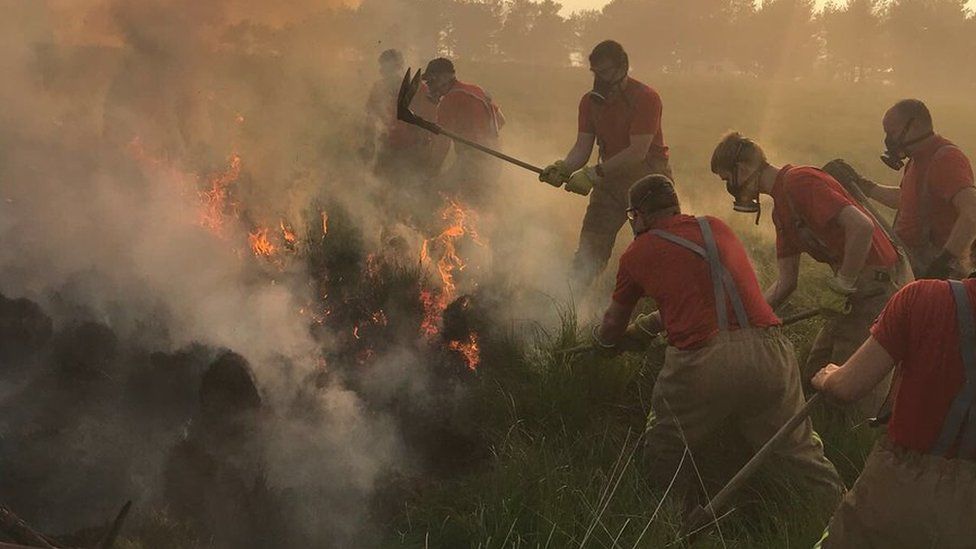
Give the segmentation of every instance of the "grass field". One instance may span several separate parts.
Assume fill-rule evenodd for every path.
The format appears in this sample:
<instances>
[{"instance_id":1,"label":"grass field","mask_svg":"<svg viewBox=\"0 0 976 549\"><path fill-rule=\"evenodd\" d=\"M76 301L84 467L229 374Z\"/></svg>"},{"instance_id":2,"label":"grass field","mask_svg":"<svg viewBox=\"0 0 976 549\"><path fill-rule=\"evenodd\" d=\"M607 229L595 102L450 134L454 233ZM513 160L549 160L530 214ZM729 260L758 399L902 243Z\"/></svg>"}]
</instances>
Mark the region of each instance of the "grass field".
<instances>
[{"instance_id":1,"label":"grass field","mask_svg":"<svg viewBox=\"0 0 976 549\"><path fill-rule=\"evenodd\" d=\"M646 357L628 356L610 360L589 357L568 361L554 357L552 350L577 343L582 323L566 305L560 326L538 329L533 338L512 335L507 361L486 360L474 385L481 428L491 447L490 458L458 476L405 489L406 498L389 527L388 544L418 547L681 547L678 503L645 484L633 451L636 437L642 431L655 376L664 358L661 349L652 349ZM893 185L898 177L876 159L882 148L881 114L896 99L916 95L929 103L939 131L970 152L976 148L976 119L965 98L927 92L924 87L897 89L878 84L855 86L826 82L764 82L740 76L634 75L659 89L665 105L664 129L681 195L687 210L728 219L746 242L763 283L774 277L771 222L767 212L759 229L752 225L752 217L732 214L729 198L707 167L712 149L722 132L734 128L761 141L774 164L822 164L833 157L844 157L873 179ZM462 69L461 77L488 87L509 118L507 150L540 164L562 155L574 139L577 101L590 82L583 69L550 71L527 67L479 66ZM693 543L695 547L802 547L814 544L827 518L810 510L807 495L788 489L788 481L768 470L740 500L738 509ZM850 486L877 434L866 427L849 430L836 426L817 413L814 421L830 456ZM716 473L733 471L749 451L719 437L714 454L695 456L696 463ZM789 305L798 308L810 303L816 292L816 280L824 271L805 259L801 287ZM820 321L813 320L788 329L802 361ZM581 204L553 214L561 219L579 218Z\"/></svg>"}]
</instances>

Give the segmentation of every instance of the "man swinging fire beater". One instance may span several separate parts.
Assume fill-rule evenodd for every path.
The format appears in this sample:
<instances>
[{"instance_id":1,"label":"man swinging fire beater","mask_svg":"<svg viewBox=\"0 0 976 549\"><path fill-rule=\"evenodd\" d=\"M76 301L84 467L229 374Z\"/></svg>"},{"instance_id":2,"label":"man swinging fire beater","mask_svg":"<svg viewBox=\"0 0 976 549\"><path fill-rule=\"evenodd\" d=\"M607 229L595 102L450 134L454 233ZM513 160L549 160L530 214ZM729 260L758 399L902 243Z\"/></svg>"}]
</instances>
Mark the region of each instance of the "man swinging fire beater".
<instances>
[{"instance_id":1,"label":"man swinging fire beater","mask_svg":"<svg viewBox=\"0 0 976 549\"><path fill-rule=\"evenodd\" d=\"M669 344L664 365L654 385L644 451L652 484L666 486L684 454L686 441L692 453L730 421L754 449L758 449L805 404L793 347L779 329L780 321L764 298L743 245L728 226L718 218L683 215L671 181L664 175L650 175L638 181L630 190L627 217L636 236L620 260L616 288L600 325L594 327L594 345L610 353L620 352L626 343L666 329ZM807 419L775 450L780 466L794 475L829 508L836 504L844 487ZM632 325L627 326L639 298L652 297L659 307L658 312L639 316ZM683 468L682 489L688 490L687 468Z\"/></svg>"},{"instance_id":2,"label":"man swinging fire beater","mask_svg":"<svg viewBox=\"0 0 976 549\"><path fill-rule=\"evenodd\" d=\"M853 402L872 392L877 383L886 378L897 363L900 381L886 435L871 453L857 481L835 512L821 546L829 548L976 548L976 342L976 278L962 281L922 280L911 283L894 295L872 328L870 337L844 365L829 364L812 379L814 387L832 397Z\"/></svg>"},{"instance_id":3,"label":"man swinging fire beater","mask_svg":"<svg viewBox=\"0 0 976 549\"><path fill-rule=\"evenodd\" d=\"M564 185L567 191L590 196L572 266L573 280L579 290L586 289L603 270L609 260L616 236L626 220L623 212L626 208L628 190L635 181L648 174L663 174L671 177L667 149L661 127L662 100L653 88L628 76L629 62L627 54L619 43L609 40L596 45L589 57L590 69L594 75L593 90L585 94L579 104L577 141L567 155L544 169L539 179L557 187ZM599 147L599 162L596 166L585 167L591 155L594 143Z\"/></svg>"},{"instance_id":4,"label":"man swinging fire beater","mask_svg":"<svg viewBox=\"0 0 976 549\"><path fill-rule=\"evenodd\" d=\"M772 218L776 230L777 280L764 294L767 301L773 309L782 304L797 288L801 253L805 253L817 261L829 266L833 274L820 294L819 308L828 314L828 320L817 336L803 370L804 383L829 362L841 362L847 359L867 337L869 328L889 297L897 290L896 280L902 280L909 275L898 272L899 258L896 249L875 221L835 179L822 170L807 166L772 166L759 144L732 131L719 142L712 157L711 170L726 182L727 191L734 196L734 210L756 213L758 222L760 193L771 196L774 203ZM887 383L879 383L876 389L855 406L853 420L858 422L876 414L887 396Z\"/></svg>"},{"instance_id":5,"label":"man swinging fire beater","mask_svg":"<svg viewBox=\"0 0 976 549\"><path fill-rule=\"evenodd\" d=\"M894 226L895 233L905 244L908 249L915 275L919 278L943 278L965 275L957 267L966 260L965 254L976 237L976 190L971 162L956 145L935 132L930 112L922 101L915 99L897 101L885 114L883 120L886 150L882 158L885 164L896 171L905 168L899 187L884 186L860 177L854 178L867 196L899 211Z\"/></svg>"}]
</instances>

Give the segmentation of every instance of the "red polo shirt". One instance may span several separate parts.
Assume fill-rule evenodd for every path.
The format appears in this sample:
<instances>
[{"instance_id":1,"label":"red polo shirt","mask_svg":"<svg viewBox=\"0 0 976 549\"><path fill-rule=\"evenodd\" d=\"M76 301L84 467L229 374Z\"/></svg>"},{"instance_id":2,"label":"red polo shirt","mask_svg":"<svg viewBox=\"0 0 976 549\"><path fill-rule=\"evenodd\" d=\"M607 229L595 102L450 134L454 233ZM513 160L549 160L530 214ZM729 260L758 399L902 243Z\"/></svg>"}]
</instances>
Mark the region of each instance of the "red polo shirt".
<instances>
[{"instance_id":1,"label":"red polo shirt","mask_svg":"<svg viewBox=\"0 0 976 549\"><path fill-rule=\"evenodd\" d=\"M607 160L630 146L630 136L654 134L654 139L646 157L668 158L668 148L665 144L661 123L663 107L659 94L652 88L634 79L628 77L622 93L615 93L602 105L594 101L589 93L585 94L579 103L578 132L596 135L601 160Z\"/></svg>"},{"instance_id":2,"label":"red polo shirt","mask_svg":"<svg viewBox=\"0 0 976 549\"><path fill-rule=\"evenodd\" d=\"M911 248L923 247L923 225L921 188L927 172L929 209L928 222L931 226L930 241L937 248L943 247L959 215L951 201L957 192L974 184L973 170L966 155L943 136L937 136L913 153L907 164L900 186L901 192L898 215L894 229L897 235Z\"/></svg>"},{"instance_id":3,"label":"red polo shirt","mask_svg":"<svg viewBox=\"0 0 976 549\"><path fill-rule=\"evenodd\" d=\"M455 81L454 85L441 99L437 109L437 123L445 129L473 141L483 144L496 143L501 123L500 111L485 91L476 85Z\"/></svg>"},{"instance_id":4,"label":"red polo shirt","mask_svg":"<svg viewBox=\"0 0 976 549\"><path fill-rule=\"evenodd\" d=\"M893 296L871 329L872 335L900 365L900 383L888 429L888 437L899 446L920 452L929 452L938 439L946 414L964 382L964 370L960 353L960 342L954 302L948 282L940 280L919 280L904 287ZM964 280L971 304L976 308L976 279Z\"/></svg>"},{"instance_id":5,"label":"red polo shirt","mask_svg":"<svg viewBox=\"0 0 976 549\"><path fill-rule=\"evenodd\" d=\"M670 345L682 349L699 347L719 332L713 287L707 263L702 257L687 249L650 233L643 233L634 240L622 256L620 260L613 300L624 306L634 306L641 297L651 297L657 303L667 332ZM721 260L731 275L742 299L750 322L755 328L779 325L780 321L765 300L744 247L730 228L721 220L708 216ZM680 214L658 220L651 228L667 231L704 247L699 224L693 216ZM730 326L735 330L738 326L730 301L727 308Z\"/></svg>"},{"instance_id":6,"label":"red polo shirt","mask_svg":"<svg viewBox=\"0 0 976 549\"><path fill-rule=\"evenodd\" d=\"M864 209L833 177L819 169L807 166L795 167L788 165L781 169L770 193L774 201L773 219L776 235L777 257L789 257L805 252L816 260L837 267L843 259L845 244L845 231L835 220L842 209L852 205L869 216ZM866 264L870 266L889 267L897 263L897 252L880 227L875 223L871 249ZM803 222L812 238L803 237L796 224L797 218Z\"/></svg>"}]
</instances>

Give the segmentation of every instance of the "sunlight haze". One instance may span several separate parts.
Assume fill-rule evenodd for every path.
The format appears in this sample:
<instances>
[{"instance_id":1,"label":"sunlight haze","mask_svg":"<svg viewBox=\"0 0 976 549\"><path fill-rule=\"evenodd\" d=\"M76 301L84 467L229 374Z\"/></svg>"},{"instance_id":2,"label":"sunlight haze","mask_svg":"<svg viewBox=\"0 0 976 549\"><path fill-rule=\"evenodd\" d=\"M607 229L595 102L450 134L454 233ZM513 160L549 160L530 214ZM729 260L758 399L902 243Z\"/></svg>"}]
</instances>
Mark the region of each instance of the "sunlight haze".
<instances>
[{"instance_id":1,"label":"sunlight haze","mask_svg":"<svg viewBox=\"0 0 976 549\"><path fill-rule=\"evenodd\" d=\"M586 9L599 9L608 4L610 0L563 0L560 2L563 6L562 13L567 15L575 11ZM830 0L814 0L818 9L829 3ZM976 8L976 0L970 0L966 3L971 10Z\"/></svg>"}]
</instances>

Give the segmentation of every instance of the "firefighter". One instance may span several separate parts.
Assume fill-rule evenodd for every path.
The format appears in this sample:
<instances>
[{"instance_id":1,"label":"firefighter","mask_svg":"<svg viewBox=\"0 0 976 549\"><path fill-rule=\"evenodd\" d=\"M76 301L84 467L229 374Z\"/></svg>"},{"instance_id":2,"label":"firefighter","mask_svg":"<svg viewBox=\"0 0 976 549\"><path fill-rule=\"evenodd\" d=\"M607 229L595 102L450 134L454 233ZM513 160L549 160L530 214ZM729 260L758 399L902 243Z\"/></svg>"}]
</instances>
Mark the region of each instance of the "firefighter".
<instances>
[{"instance_id":1,"label":"firefighter","mask_svg":"<svg viewBox=\"0 0 976 549\"><path fill-rule=\"evenodd\" d=\"M765 300L742 243L725 223L713 217L683 215L671 181L664 175L652 174L636 182L629 192L629 207L625 212L636 237L619 260L616 288L601 324L594 326L593 345L612 354L626 349L630 342L666 329L669 346L653 390L645 440L645 456L652 484L665 487L673 476L687 446L694 453L730 421L754 449L758 449L805 404L793 347L780 330L780 321ZM832 507L839 501L842 485L807 418L776 451L781 465ZM632 325L627 325L639 299L650 296L658 305L658 312L639 316Z\"/></svg>"},{"instance_id":2,"label":"firefighter","mask_svg":"<svg viewBox=\"0 0 976 549\"><path fill-rule=\"evenodd\" d=\"M404 61L401 53L395 49L389 49L382 52L378 58L380 78L374 83L367 99L363 141L359 151L362 159L367 163L375 160L374 173L388 181L402 182L404 178L414 174L420 175L426 167L430 136L428 132L397 119L397 97L404 71ZM431 117L436 107L428 97L425 89L421 89L412 102L411 109L420 116Z\"/></svg>"},{"instance_id":3,"label":"firefighter","mask_svg":"<svg viewBox=\"0 0 976 549\"><path fill-rule=\"evenodd\" d=\"M907 285L894 295L872 328L870 336L853 356L842 365L830 364L813 377L814 387L832 397L846 401L855 401L870 393L898 365L899 385L886 435L876 444L852 490L845 496L829 524L822 546L833 548L883 547L888 548L971 548L976 546L976 361L976 338L974 312L976 305L976 279L963 280L920 280Z\"/></svg>"},{"instance_id":4,"label":"firefighter","mask_svg":"<svg viewBox=\"0 0 976 549\"><path fill-rule=\"evenodd\" d=\"M468 140L493 148L498 148L500 131L506 121L500 109L485 90L478 86L458 80L453 62L446 58L438 58L429 62L423 73L423 80L427 86L430 98L437 104L436 121L442 128ZM447 192L461 195L468 201L481 206L500 176L501 166L499 161L469 147L460 145L455 148L455 160L446 170L441 180ZM433 138L430 169L435 172L440 171L450 150L451 141L443 136Z\"/></svg>"},{"instance_id":5,"label":"firefighter","mask_svg":"<svg viewBox=\"0 0 976 549\"><path fill-rule=\"evenodd\" d=\"M931 115L925 104L918 99L906 99L898 102L885 113L883 120L885 152L881 159L890 168L904 171L899 187L883 186L862 178L857 179L865 195L899 211L894 226L895 233L907 246L915 275L920 278L943 278L963 275L958 266L965 262L965 253L976 236L976 191L973 172L969 159L955 144L935 132Z\"/></svg>"},{"instance_id":6,"label":"firefighter","mask_svg":"<svg viewBox=\"0 0 976 549\"><path fill-rule=\"evenodd\" d=\"M777 279L765 292L765 299L774 309L784 303L797 287L801 253L806 254L818 262L828 265L833 273L819 293L818 306L827 315L827 321L815 340L803 370L804 383L829 362L841 362L847 359L867 337L871 323L897 288L896 282L905 276L898 272L899 258L896 249L875 221L833 177L819 169L807 166L774 166L769 163L762 148L755 142L732 131L717 146L711 159L711 170L725 181L727 190L734 198L733 208L737 211L756 213L758 224L760 208L759 195L766 194L773 198L774 208L771 216L776 230ZM850 410L855 421L875 416L888 393L886 383L880 383L876 390Z\"/></svg>"},{"instance_id":7,"label":"firefighter","mask_svg":"<svg viewBox=\"0 0 976 549\"><path fill-rule=\"evenodd\" d=\"M564 159L555 162L544 169L539 179L557 187L564 184L567 191L590 196L572 266L573 280L577 288L587 289L608 263L617 234L627 219L623 212L626 207L628 190L633 183L645 175L656 173L671 176L668 151L661 128L662 102L656 90L628 76L629 56L618 42L607 40L596 45L589 57L590 69L594 76L593 89L582 96L579 106L577 141ZM595 142L599 147L599 164L587 166Z\"/></svg>"}]
</instances>

